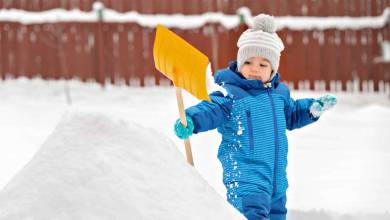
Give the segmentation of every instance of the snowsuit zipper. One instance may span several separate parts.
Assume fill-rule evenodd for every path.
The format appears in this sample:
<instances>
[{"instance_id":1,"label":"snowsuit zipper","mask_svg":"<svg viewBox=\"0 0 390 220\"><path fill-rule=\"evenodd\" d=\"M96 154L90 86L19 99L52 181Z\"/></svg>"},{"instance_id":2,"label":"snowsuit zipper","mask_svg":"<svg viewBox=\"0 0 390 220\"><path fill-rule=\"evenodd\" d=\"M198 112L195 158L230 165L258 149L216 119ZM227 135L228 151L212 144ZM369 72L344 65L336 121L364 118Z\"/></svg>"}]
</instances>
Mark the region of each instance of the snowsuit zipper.
<instances>
[{"instance_id":1,"label":"snowsuit zipper","mask_svg":"<svg viewBox=\"0 0 390 220\"><path fill-rule=\"evenodd\" d=\"M250 150L253 150L254 148L254 144L253 129L251 117L251 114L249 110L246 111L247 121L249 136L249 146Z\"/></svg>"},{"instance_id":2,"label":"snowsuit zipper","mask_svg":"<svg viewBox=\"0 0 390 220\"><path fill-rule=\"evenodd\" d=\"M279 145L278 136L277 121L275 108L274 101L271 95L270 91L270 87L267 88L267 93L270 100L273 114L274 132L275 151L274 171L273 176L273 193L271 193L275 195L277 183L276 185L277 178L276 173L277 175L278 163Z\"/></svg>"}]
</instances>

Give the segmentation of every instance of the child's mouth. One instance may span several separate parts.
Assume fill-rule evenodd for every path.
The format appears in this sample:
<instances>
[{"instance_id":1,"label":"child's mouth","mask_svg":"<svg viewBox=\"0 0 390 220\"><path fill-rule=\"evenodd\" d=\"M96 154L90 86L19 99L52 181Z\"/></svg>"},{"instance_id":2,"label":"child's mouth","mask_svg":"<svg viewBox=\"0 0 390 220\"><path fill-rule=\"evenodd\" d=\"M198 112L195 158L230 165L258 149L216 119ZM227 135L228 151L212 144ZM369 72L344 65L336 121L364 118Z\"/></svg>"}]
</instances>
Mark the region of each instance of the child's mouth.
<instances>
[{"instance_id":1,"label":"child's mouth","mask_svg":"<svg viewBox=\"0 0 390 220\"><path fill-rule=\"evenodd\" d=\"M247 78L254 80L262 80L260 76L254 75L249 75L249 77Z\"/></svg>"}]
</instances>

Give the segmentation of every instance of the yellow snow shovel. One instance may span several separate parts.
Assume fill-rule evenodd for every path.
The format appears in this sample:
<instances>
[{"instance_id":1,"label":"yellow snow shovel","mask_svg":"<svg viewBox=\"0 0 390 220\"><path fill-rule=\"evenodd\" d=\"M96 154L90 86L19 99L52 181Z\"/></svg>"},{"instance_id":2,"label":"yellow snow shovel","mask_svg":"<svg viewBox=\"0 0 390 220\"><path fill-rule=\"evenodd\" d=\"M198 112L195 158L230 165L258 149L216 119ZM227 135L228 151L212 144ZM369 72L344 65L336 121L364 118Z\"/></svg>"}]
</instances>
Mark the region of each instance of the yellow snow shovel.
<instances>
[{"instance_id":1,"label":"yellow snow shovel","mask_svg":"<svg viewBox=\"0 0 390 220\"><path fill-rule=\"evenodd\" d=\"M153 51L155 66L157 70L158 70L172 81L176 89L176 95L179 111L181 123L185 126L187 126L181 89L184 89L197 98L203 100L211 101L207 93L206 84L206 69L209 62L208 58L202 53L176 34L159 24L156 29L156 33ZM193 166L194 166L191 149L190 140L184 140L187 158L187 162Z\"/></svg>"}]
</instances>

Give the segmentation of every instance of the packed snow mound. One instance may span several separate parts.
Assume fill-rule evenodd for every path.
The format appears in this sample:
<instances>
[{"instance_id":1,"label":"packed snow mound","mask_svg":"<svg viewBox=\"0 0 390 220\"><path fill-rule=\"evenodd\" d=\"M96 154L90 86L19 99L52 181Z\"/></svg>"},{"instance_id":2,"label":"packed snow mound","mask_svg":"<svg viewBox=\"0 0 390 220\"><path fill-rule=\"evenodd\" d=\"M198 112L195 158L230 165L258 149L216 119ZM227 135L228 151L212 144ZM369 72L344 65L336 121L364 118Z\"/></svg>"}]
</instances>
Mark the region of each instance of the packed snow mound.
<instances>
[{"instance_id":1,"label":"packed snow mound","mask_svg":"<svg viewBox=\"0 0 390 220\"><path fill-rule=\"evenodd\" d=\"M182 155L170 140L152 129L148 129L135 124L101 114L73 112L66 114L56 128L33 158L8 184L0 193L0 218L9 220L16 219L37 219L42 220L51 219L64 220L75 219L92 220L101 219L166 219L173 220L192 219L196 220L203 219L245 219L242 215L231 206L197 173L195 169L188 165Z\"/></svg>"}]
</instances>

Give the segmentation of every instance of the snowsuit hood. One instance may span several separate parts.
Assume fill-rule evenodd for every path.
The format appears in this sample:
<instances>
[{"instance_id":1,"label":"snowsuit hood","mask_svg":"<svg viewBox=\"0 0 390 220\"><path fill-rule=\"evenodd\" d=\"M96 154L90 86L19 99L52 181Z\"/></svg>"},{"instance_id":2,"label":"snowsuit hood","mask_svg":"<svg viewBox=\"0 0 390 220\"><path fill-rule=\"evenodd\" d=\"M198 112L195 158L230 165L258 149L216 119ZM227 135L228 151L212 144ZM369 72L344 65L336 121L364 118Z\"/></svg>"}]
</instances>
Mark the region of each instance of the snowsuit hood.
<instances>
[{"instance_id":1,"label":"snowsuit hood","mask_svg":"<svg viewBox=\"0 0 390 220\"><path fill-rule=\"evenodd\" d=\"M226 84L237 86L245 90L258 89L262 90L266 89L265 85L264 84L261 80L256 80L246 79L241 73L237 71L237 62L234 61L229 63L229 67L224 70L220 71L217 72L214 77L215 81L218 85L223 86ZM281 74L277 73L276 74L275 73L270 81L272 87L276 87L279 83L280 79L280 75Z\"/></svg>"}]
</instances>

